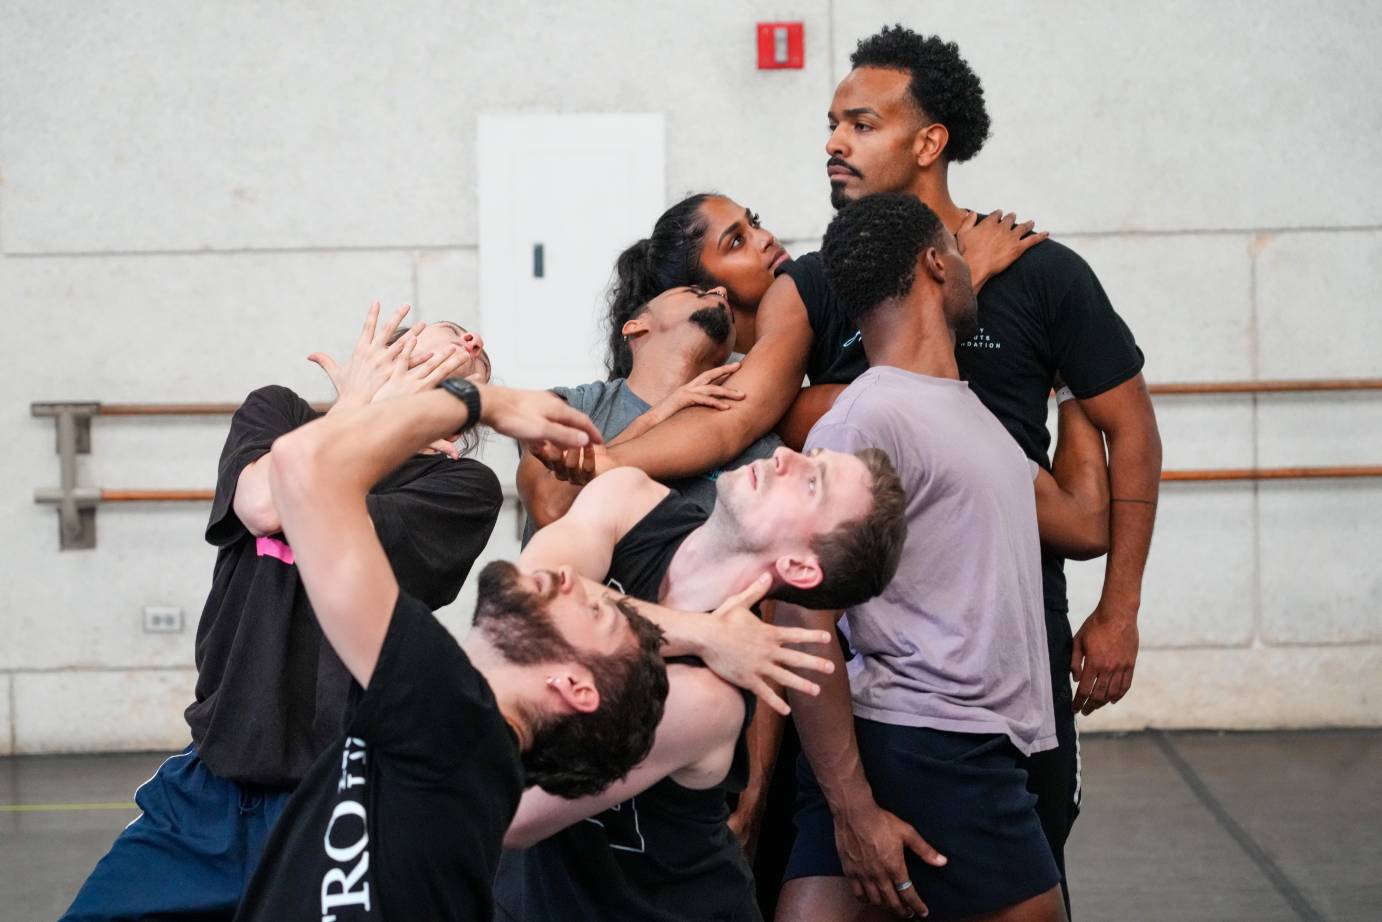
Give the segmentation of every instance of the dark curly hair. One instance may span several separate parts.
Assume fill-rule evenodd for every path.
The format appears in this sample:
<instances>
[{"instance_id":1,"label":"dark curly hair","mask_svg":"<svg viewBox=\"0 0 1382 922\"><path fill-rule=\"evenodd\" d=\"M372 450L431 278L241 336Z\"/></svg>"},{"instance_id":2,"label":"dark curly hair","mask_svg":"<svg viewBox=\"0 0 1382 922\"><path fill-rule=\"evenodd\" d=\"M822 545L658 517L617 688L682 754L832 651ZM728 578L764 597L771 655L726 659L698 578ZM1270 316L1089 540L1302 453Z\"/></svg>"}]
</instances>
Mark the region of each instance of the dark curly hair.
<instances>
[{"instance_id":1,"label":"dark curly hair","mask_svg":"<svg viewBox=\"0 0 1382 922\"><path fill-rule=\"evenodd\" d=\"M555 795L570 799L599 793L624 776L650 752L668 691L665 664L660 654L663 632L625 600L615 602L629 622L634 638L623 650L605 655L579 650L566 641L547 612L548 599L519 585L517 568L506 561L493 561L480 572L473 626L510 664L521 665L575 661L590 669L601 700L594 712L556 715L526 712L533 733L532 744L522 755L527 785L536 785Z\"/></svg>"},{"instance_id":2,"label":"dark curly hair","mask_svg":"<svg viewBox=\"0 0 1382 922\"><path fill-rule=\"evenodd\" d=\"M533 747L523 755L526 781L552 794L569 799L598 794L623 777L650 753L669 689L665 663L660 653L664 633L625 599L616 603L627 619L636 639L629 650L606 656L583 655L577 660L590 669L600 696L598 709L588 714L570 714L536 722Z\"/></svg>"},{"instance_id":3,"label":"dark curly hair","mask_svg":"<svg viewBox=\"0 0 1382 922\"><path fill-rule=\"evenodd\" d=\"M930 118L946 127L950 137L943 154L950 162L964 162L978 153L989 135L990 119L985 106L983 90L979 79L953 42L946 42L936 36L922 36L900 25L883 28L879 33L860 40L850 59L852 68L868 67L904 71L910 75L910 92L918 107Z\"/></svg>"},{"instance_id":4,"label":"dark curly hair","mask_svg":"<svg viewBox=\"0 0 1382 922\"><path fill-rule=\"evenodd\" d=\"M839 210L827 229L820 252L828 280L851 321L857 323L862 316L885 301L906 296L912 290L918 258L925 247L943 245L945 229L938 216L915 196L907 194L880 194L862 198Z\"/></svg>"},{"instance_id":5,"label":"dark curly hair","mask_svg":"<svg viewBox=\"0 0 1382 922\"><path fill-rule=\"evenodd\" d=\"M701 206L717 194L708 192L690 195L672 206L658 218L650 237L640 240L621 253L616 262L607 319L608 346L606 368L610 380L627 377L632 370L632 353L622 334L623 324L641 314L649 301L664 291L681 286L693 285L708 288L720 284L700 266L700 255L708 222L700 213Z\"/></svg>"}]
</instances>

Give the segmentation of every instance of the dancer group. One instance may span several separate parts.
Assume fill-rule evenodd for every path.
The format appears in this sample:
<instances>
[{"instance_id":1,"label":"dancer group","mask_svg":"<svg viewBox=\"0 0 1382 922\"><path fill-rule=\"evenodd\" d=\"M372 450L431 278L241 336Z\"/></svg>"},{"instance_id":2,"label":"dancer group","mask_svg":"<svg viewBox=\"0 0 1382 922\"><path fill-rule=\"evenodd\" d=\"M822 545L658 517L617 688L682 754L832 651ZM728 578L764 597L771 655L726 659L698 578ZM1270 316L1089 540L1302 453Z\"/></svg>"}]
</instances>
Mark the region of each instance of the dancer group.
<instances>
[{"instance_id":1,"label":"dancer group","mask_svg":"<svg viewBox=\"0 0 1382 922\"><path fill-rule=\"evenodd\" d=\"M371 308L350 357L313 354L337 392L325 414L278 385L253 391L231 421L205 537L218 552L196 639L197 693L185 711L192 742L135 792L140 813L91 873L64 919L435 920L828 922L892 918L1062 920L1071 917L1063 848L1079 809L1081 767L1074 718L1124 697L1134 677L1141 584L1155 513L1162 450L1136 343L1088 266L1072 251L1009 214L968 211L950 197L949 168L978 154L990 131L981 82L953 44L894 25L861 40L828 106L827 183L836 214L818 251L793 258L744 203L715 192L685 197L618 258L609 297L608 379L527 391L496 386L481 336L450 322L405 324L407 312ZM518 443L517 483L529 520L519 558L480 569L472 629L458 642L431 613L454 600L486 546L503 501L498 477L467 453L480 426ZM1108 555L1099 605L1071 632L1062 562ZM1048 422L1054 389L1058 438L1053 456Z\"/></svg>"}]
</instances>

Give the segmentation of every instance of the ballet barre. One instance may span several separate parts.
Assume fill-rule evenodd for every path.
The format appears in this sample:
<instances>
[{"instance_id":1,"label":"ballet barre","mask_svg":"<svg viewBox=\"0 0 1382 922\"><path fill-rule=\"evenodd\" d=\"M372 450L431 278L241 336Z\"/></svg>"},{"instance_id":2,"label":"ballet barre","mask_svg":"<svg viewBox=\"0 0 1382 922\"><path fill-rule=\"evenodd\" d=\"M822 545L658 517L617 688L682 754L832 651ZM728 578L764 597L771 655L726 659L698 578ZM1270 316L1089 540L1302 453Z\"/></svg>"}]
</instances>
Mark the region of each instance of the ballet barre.
<instances>
[{"instance_id":1,"label":"ballet barre","mask_svg":"<svg viewBox=\"0 0 1382 922\"><path fill-rule=\"evenodd\" d=\"M103 403L94 401L32 402L31 416L54 419L59 460L59 487L35 489L34 502L57 507L61 550L96 547L96 510L100 505L127 503L207 503L213 499L212 489L102 488L77 484L77 456L92 452L91 421L97 417L230 416L240 405L232 403ZM1157 397L1247 395L1382 391L1382 378L1169 382L1148 385L1149 393ZM1295 467L1167 470L1161 475L1162 482L1214 482L1382 478L1382 465L1294 466ZM522 534L523 520L521 501L512 488L505 487L504 500L514 504L516 533ZM331 404L313 404L314 409L325 411Z\"/></svg>"}]
</instances>

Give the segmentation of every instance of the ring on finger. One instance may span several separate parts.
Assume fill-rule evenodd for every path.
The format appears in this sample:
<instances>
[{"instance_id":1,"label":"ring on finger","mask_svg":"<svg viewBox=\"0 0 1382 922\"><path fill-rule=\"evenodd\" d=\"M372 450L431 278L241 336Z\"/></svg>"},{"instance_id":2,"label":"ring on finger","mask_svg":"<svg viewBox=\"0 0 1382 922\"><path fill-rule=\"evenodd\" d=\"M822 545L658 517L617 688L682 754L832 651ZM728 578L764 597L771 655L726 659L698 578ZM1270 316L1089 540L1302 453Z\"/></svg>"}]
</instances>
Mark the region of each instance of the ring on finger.
<instances>
[{"instance_id":1,"label":"ring on finger","mask_svg":"<svg viewBox=\"0 0 1382 922\"><path fill-rule=\"evenodd\" d=\"M894 885L895 891L901 893L913 888L913 881L907 880Z\"/></svg>"}]
</instances>

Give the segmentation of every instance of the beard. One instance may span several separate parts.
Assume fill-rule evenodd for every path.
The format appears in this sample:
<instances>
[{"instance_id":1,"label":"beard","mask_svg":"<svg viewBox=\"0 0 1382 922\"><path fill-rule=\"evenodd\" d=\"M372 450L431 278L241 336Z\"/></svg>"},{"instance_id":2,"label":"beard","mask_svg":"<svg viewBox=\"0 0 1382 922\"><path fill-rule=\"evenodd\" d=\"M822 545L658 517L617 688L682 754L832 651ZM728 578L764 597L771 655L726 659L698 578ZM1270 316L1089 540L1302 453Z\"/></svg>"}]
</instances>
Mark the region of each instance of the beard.
<instances>
[{"instance_id":1,"label":"beard","mask_svg":"<svg viewBox=\"0 0 1382 922\"><path fill-rule=\"evenodd\" d=\"M846 194L844 183L831 183L830 201L833 208L839 210L850 204L852 200Z\"/></svg>"},{"instance_id":2,"label":"beard","mask_svg":"<svg viewBox=\"0 0 1382 922\"><path fill-rule=\"evenodd\" d=\"M727 341L732 332L732 327L728 308L714 307L705 307L697 310L689 317L689 321L701 328L712 341L717 344L722 344Z\"/></svg>"},{"instance_id":3,"label":"beard","mask_svg":"<svg viewBox=\"0 0 1382 922\"><path fill-rule=\"evenodd\" d=\"M546 599L520 586L518 569L506 561L493 561L482 570L479 579L473 626L508 661L516 665L529 665L577 658L577 652L560 633L547 612Z\"/></svg>"}]
</instances>

